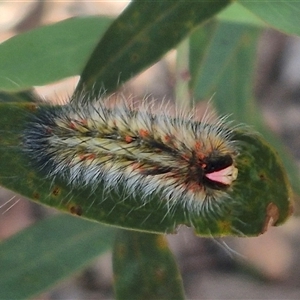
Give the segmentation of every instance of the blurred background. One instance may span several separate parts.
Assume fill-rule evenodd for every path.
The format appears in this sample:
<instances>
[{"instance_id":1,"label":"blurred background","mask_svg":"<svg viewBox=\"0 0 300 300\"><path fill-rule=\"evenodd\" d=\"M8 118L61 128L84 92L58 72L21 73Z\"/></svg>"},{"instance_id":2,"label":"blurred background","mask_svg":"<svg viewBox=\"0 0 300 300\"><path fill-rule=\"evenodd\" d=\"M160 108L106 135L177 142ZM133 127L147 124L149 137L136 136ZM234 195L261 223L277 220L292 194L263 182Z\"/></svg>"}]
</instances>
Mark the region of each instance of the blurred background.
<instances>
[{"instance_id":1,"label":"blurred background","mask_svg":"<svg viewBox=\"0 0 300 300\"><path fill-rule=\"evenodd\" d=\"M184 283L187 299L300 299L300 257L298 253L300 249L300 219L293 217L281 227L269 229L267 233L259 237L210 239L196 237L189 228L181 228L178 234L168 236L170 245L178 260ZM255 86L255 95L269 127L279 136L295 158L295 162L299 165L300 155L300 38L286 35L268 28L262 35L257 51ZM70 17L96 14L116 16L127 6L128 1L105 1L93 2L76 0L72 2L40 1L18 2L0 2L0 43L15 35L46 24L51 24ZM111 255L108 253L73 278L68 279L36 299L113 299ZM1 189L0 194L0 239L4 239L44 217L55 212ZM164 59L147 70L129 83L130 91L137 96L151 93L157 99L172 97L174 86L175 51L171 51ZM78 78L70 78L61 82L44 87L36 87L37 93L50 99L66 97L72 93Z\"/></svg>"}]
</instances>

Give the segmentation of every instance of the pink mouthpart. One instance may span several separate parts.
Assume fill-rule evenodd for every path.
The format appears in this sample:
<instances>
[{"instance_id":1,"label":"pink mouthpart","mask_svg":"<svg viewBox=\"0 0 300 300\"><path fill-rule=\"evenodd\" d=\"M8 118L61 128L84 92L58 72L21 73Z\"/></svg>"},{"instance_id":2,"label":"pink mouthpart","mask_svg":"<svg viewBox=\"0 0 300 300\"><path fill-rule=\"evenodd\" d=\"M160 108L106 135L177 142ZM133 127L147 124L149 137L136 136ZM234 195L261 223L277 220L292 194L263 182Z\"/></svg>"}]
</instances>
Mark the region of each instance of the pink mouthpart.
<instances>
[{"instance_id":1,"label":"pink mouthpart","mask_svg":"<svg viewBox=\"0 0 300 300\"><path fill-rule=\"evenodd\" d=\"M224 169L214 172L206 174L205 175L206 177L212 181L218 182L223 184L225 185L229 185L233 182L232 181L236 179L236 168L232 165Z\"/></svg>"}]
</instances>

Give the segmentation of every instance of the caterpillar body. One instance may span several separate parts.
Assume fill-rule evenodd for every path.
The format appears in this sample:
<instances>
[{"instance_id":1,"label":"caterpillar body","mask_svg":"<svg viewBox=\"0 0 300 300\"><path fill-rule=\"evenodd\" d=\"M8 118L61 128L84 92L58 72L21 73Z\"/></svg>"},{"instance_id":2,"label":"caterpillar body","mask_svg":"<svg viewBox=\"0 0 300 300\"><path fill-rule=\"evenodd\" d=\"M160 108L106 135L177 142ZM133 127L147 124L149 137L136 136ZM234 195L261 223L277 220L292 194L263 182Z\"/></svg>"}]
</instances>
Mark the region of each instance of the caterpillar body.
<instances>
[{"instance_id":1,"label":"caterpillar body","mask_svg":"<svg viewBox=\"0 0 300 300\"><path fill-rule=\"evenodd\" d=\"M262 137L245 126L234 126L224 117L213 121L206 115L198 122L196 110L188 112L175 108L175 114L171 113L171 107L164 103L158 109L156 102L144 102L138 107L122 99L113 105L109 98L100 97L92 98L88 95L61 106L37 105L32 118L24 120L25 129L22 130L22 154L31 159L33 172L29 176L39 176L39 172L51 179L45 185L52 183L50 193L43 189L45 199L41 202L56 206L57 200L61 201L59 205L68 211L113 225L156 232L172 232L180 223L194 227L196 232L202 235L256 235L266 231L270 225L278 225L285 221L292 212L291 189L284 169L278 156ZM30 195L35 199L40 199L39 189L30 183ZM43 177L35 178L37 184L44 184ZM87 198L83 204L82 194ZM111 215L112 211L119 212Z\"/></svg>"},{"instance_id":2,"label":"caterpillar body","mask_svg":"<svg viewBox=\"0 0 300 300\"><path fill-rule=\"evenodd\" d=\"M60 177L70 185L79 186L90 186L94 188L103 183L109 188L117 188L119 184L123 185L128 193L134 194L138 191L142 191L142 201L149 199L154 195L160 194L162 199L169 207L179 202L184 206L200 212L211 208L213 204L225 199L238 176L238 169L236 165L236 159L239 154L237 143L232 136L232 130L227 126L224 117L213 124L209 123L205 118L201 121L195 121L192 113L177 112L174 117L169 116L163 109L154 115L151 105L144 105L137 110L124 102L119 105L111 107L98 99L98 101L86 102L75 102L62 106L41 107L24 132L23 141L24 150L44 173L51 178Z\"/></svg>"}]
</instances>

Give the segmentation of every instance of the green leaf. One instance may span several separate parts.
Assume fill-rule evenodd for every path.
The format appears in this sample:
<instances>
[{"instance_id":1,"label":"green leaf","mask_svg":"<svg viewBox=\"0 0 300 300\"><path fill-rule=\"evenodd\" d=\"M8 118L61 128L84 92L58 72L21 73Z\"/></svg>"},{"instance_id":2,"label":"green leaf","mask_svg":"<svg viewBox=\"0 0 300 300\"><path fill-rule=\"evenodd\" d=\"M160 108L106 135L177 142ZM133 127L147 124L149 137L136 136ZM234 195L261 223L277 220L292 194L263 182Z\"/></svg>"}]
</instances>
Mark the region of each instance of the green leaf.
<instances>
[{"instance_id":1,"label":"green leaf","mask_svg":"<svg viewBox=\"0 0 300 300\"><path fill-rule=\"evenodd\" d=\"M253 83L252 79L254 73L256 53L258 38L256 30L251 29L245 30L244 35L240 38L248 43L241 43L234 56L222 74L218 83L216 86L214 101L220 114L231 114L233 119L237 121L253 125L257 131L261 133L265 138L274 148L283 162L287 170L294 190L298 193L300 193L299 181L299 173L297 168L291 155L287 149L282 143L266 126L252 93Z\"/></svg>"},{"instance_id":2,"label":"green leaf","mask_svg":"<svg viewBox=\"0 0 300 300\"><path fill-rule=\"evenodd\" d=\"M242 154L238 156L237 165L239 172L238 178L234 183L232 190L228 190L228 198L213 202L199 213L179 201L171 207L158 195L145 204L141 199L141 195L130 195L120 182L119 189L106 190L101 183L96 189L86 186L76 188L69 185L61 179L47 178L29 162L28 158L22 151L22 132L27 125L29 114L35 114L36 106L31 103L0 103L0 146L0 184L40 203L90 219L111 225L143 231L162 233L174 232L177 226L184 224L195 228L195 232L200 235L257 235L264 231L270 203L275 205L278 212L277 216L273 218L273 225L277 225L283 222L290 214L290 191L286 176L281 164L273 150L258 136L247 132L234 131Z\"/></svg>"},{"instance_id":3,"label":"green leaf","mask_svg":"<svg viewBox=\"0 0 300 300\"><path fill-rule=\"evenodd\" d=\"M201 30L192 37L191 44L194 49L196 44L200 50L201 64L198 64L198 69L194 66L192 76L194 80L192 84L195 99L208 99L213 95L213 102L221 115L231 115L231 119L244 123L252 124L270 140L271 133L262 126L262 121L258 109L254 104L252 94L252 78L257 39L260 32L256 27L224 22L220 22L210 29L211 42L199 44L203 36ZM249 212L248 218L267 218L268 205L256 211L257 215L250 215L255 206L259 208L264 199L269 198L271 203L270 193L274 193L277 198L276 207L286 215L290 214L291 206L291 193L287 177L281 163L276 154L260 136L254 134L247 137L237 131L237 139L240 143L240 154L237 160L237 165L239 172L238 179L230 196L244 206L245 211ZM290 172L291 161L287 157L286 152L282 151L281 156ZM270 181L269 187L262 187L259 178ZM196 52L192 52L191 64L194 65L193 61L199 61ZM274 145L276 150L283 149L278 140ZM241 219L248 223L246 214ZM273 174L281 174L277 179ZM205 36L209 36L209 32L205 31ZM233 224L239 219L235 218ZM299 178L295 176L295 182ZM224 232L225 228L219 231Z\"/></svg>"},{"instance_id":4,"label":"green leaf","mask_svg":"<svg viewBox=\"0 0 300 300\"><path fill-rule=\"evenodd\" d=\"M184 299L184 295L182 282L180 274L174 258L168 247L166 237L162 235L149 234L130 231L119 231L115 242L113 255L114 283L116 299L121 300L125 300L129 299L133 300L162 299L160 300Z\"/></svg>"},{"instance_id":5,"label":"green leaf","mask_svg":"<svg viewBox=\"0 0 300 300\"><path fill-rule=\"evenodd\" d=\"M160 1L133 1L125 10L114 22L107 31L104 36L96 47L85 68L82 73L81 79L77 87L77 92L84 90L94 89L95 95L104 89L111 93L120 84L122 84L133 76L158 60L168 51L175 46L200 24L218 12L227 5L230 1L225 0L212 3L205 1L198 1L162 0Z\"/></svg>"},{"instance_id":6,"label":"green leaf","mask_svg":"<svg viewBox=\"0 0 300 300\"><path fill-rule=\"evenodd\" d=\"M239 3L243 5L243 6L276 29L284 32L290 34L300 35L300 20L299 16L300 12L300 1L293 1L279 0L275 1L271 0L253 1L243 0L238 0Z\"/></svg>"},{"instance_id":7,"label":"green leaf","mask_svg":"<svg viewBox=\"0 0 300 300\"><path fill-rule=\"evenodd\" d=\"M65 215L58 215L37 223L6 240L0 243L0 299L28 299L48 289L63 279L84 267L99 255L110 249L114 231L111 227L103 227L98 224Z\"/></svg>"},{"instance_id":8,"label":"green leaf","mask_svg":"<svg viewBox=\"0 0 300 300\"><path fill-rule=\"evenodd\" d=\"M35 85L43 85L66 77L80 74L88 58L96 44L103 34L110 23L111 19L104 17L85 17L81 18L72 18L52 25L44 26L16 36L4 42L0 46L0 90L13 91L27 89Z\"/></svg>"},{"instance_id":9,"label":"green leaf","mask_svg":"<svg viewBox=\"0 0 300 300\"><path fill-rule=\"evenodd\" d=\"M0 102L37 102L39 99L39 97L35 94L33 90L29 89L30 90L26 90L18 92L8 92L0 91Z\"/></svg>"},{"instance_id":10,"label":"green leaf","mask_svg":"<svg viewBox=\"0 0 300 300\"><path fill-rule=\"evenodd\" d=\"M214 23L210 22L209 26L203 29L201 28L192 35L191 40L191 49L199 49L198 53L195 51L191 52L190 64L194 67L191 68L192 80L192 86L191 86L195 99L200 99L206 97L211 97L216 91L216 87L225 68L230 64L232 59L234 59L237 50L243 42L244 34L248 31L250 27L233 23L223 22ZM201 40L199 45L199 38L201 38L205 36L206 40ZM204 55L200 53L204 51ZM201 58L199 63L199 57Z\"/></svg>"},{"instance_id":11,"label":"green leaf","mask_svg":"<svg viewBox=\"0 0 300 300\"><path fill-rule=\"evenodd\" d=\"M261 27L265 27L268 25L267 24L254 14L252 13L248 10L241 4L237 2L233 2L233 3L217 15L217 20L227 22L246 24L248 25Z\"/></svg>"},{"instance_id":12,"label":"green leaf","mask_svg":"<svg viewBox=\"0 0 300 300\"><path fill-rule=\"evenodd\" d=\"M231 115L231 119L240 122L253 125L257 131L263 134L264 136L277 151L288 171L293 187L300 194L299 181L299 175L290 153L285 148L282 143L264 124L263 119L255 102L252 94L254 69L258 37L261 31L256 27L240 24L236 24L224 22L218 22L214 28L210 27L210 32L206 31L206 36L211 36L211 43L200 43L196 41L204 34L200 31L195 33L191 40L191 47L195 48L195 44L206 55L196 69L194 62L200 61L197 52L192 52L191 63L194 67L192 75L192 88L195 99L207 99L213 96L213 102L221 115ZM201 59L204 56L200 54Z\"/></svg>"}]
</instances>

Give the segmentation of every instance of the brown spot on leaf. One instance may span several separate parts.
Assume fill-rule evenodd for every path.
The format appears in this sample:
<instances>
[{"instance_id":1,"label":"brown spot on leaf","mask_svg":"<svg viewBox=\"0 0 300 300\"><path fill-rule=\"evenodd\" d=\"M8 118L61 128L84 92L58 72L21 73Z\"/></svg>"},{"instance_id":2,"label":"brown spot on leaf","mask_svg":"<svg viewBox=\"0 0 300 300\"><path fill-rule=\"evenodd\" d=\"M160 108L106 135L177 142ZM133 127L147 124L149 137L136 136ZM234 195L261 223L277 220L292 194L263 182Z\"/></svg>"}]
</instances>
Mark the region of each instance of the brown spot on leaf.
<instances>
[{"instance_id":1,"label":"brown spot on leaf","mask_svg":"<svg viewBox=\"0 0 300 300\"><path fill-rule=\"evenodd\" d=\"M156 244L159 249L164 250L168 249L168 245L166 239L163 235L158 235L156 239Z\"/></svg>"},{"instance_id":2,"label":"brown spot on leaf","mask_svg":"<svg viewBox=\"0 0 300 300\"><path fill-rule=\"evenodd\" d=\"M25 107L28 111L35 112L37 110L38 106L38 105L33 103L29 103L28 104L27 103Z\"/></svg>"},{"instance_id":3,"label":"brown spot on leaf","mask_svg":"<svg viewBox=\"0 0 300 300\"><path fill-rule=\"evenodd\" d=\"M131 55L131 62L137 62L139 58L139 55L136 53L135 53Z\"/></svg>"},{"instance_id":4,"label":"brown spot on leaf","mask_svg":"<svg viewBox=\"0 0 300 300\"><path fill-rule=\"evenodd\" d=\"M219 230L220 233L224 235L225 235L231 232L232 230L232 223L230 221L226 220L221 220L217 222Z\"/></svg>"},{"instance_id":5,"label":"brown spot on leaf","mask_svg":"<svg viewBox=\"0 0 300 300\"><path fill-rule=\"evenodd\" d=\"M115 249L117 257L120 258L124 258L124 257L126 253L126 245L122 243L120 243Z\"/></svg>"},{"instance_id":6,"label":"brown spot on leaf","mask_svg":"<svg viewBox=\"0 0 300 300\"><path fill-rule=\"evenodd\" d=\"M71 214L75 215L80 216L82 215L83 211L82 207L78 205L74 205L70 206L69 210Z\"/></svg>"},{"instance_id":7,"label":"brown spot on leaf","mask_svg":"<svg viewBox=\"0 0 300 300\"><path fill-rule=\"evenodd\" d=\"M52 195L56 197L57 196L59 195L61 190L60 189L60 188L56 186L56 188L55 186L52 190Z\"/></svg>"},{"instance_id":8,"label":"brown spot on leaf","mask_svg":"<svg viewBox=\"0 0 300 300\"><path fill-rule=\"evenodd\" d=\"M270 226L274 226L278 220L279 218L280 213L277 205L272 202L270 202L267 207L266 210L266 216L264 224L261 232L264 233L267 231Z\"/></svg>"},{"instance_id":9,"label":"brown spot on leaf","mask_svg":"<svg viewBox=\"0 0 300 300\"><path fill-rule=\"evenodd\" d=\"M265 173L260 173L259 176L261 180L265 180L266 178Z\"/></svg>"},{"instance_id":10,"label":"brown spot on leaf","mask_svg":"<svg viewBox=\"0 0 300 300\"><path fill-rule=\"evenodd\" d=\"M155 278L159 281L163 281L165 278L165 274L166 276L165 270L161 268L159 268L155 270Z\"/></svg>"},{"instance_id":11,"label":"brown spot on leaf","mask_svg":"<svg viewBox=\"0 0 300 300\"><path fill-rule=\"evenodd\" d=\"M39 200L40 198L40 194L36 192L34 192L33 195L33 199L35 200Z\"/></svg>"}]
</instances>

